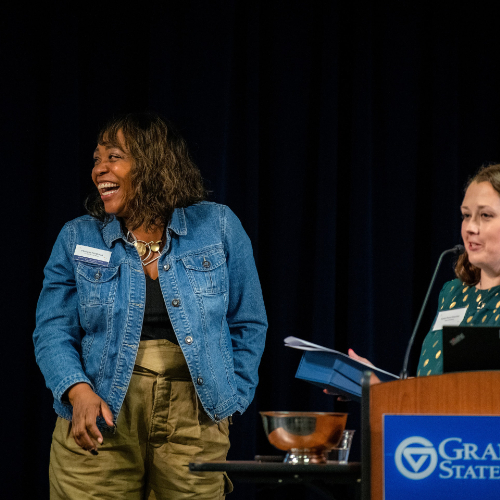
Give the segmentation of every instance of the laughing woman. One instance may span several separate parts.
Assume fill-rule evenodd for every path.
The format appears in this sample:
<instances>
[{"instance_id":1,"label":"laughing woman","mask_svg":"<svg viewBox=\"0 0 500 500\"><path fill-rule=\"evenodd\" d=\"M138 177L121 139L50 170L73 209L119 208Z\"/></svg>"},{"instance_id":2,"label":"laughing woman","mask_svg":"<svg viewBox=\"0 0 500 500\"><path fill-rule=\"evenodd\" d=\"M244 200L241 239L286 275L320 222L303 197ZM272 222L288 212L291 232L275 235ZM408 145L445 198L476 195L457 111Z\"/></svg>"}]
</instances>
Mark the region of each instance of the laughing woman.
<instances>
[{"instance_id":1,"label":"laughing woman","mask_svg":"<svg viewBox=\"0 0 500 500\"><path fill-rule=\"evenodd\" d=\"M228 207L204 201L205 193L200 173L190 159L183 139L155 114L131 114L110 122L99 134L92 176L97 191L87 201L88 215L66 223L58 238L45 269L45 278L37 309L37 325L34 335L36 359L52 393L58 418L53 436L50 460L51 499L219 499L232 489L229 479L221 473L190 474L187 464L195 459L224 460L229 447L228 424L232 414L244 412L254 397L267 326L266 315L250 242L238 219Z\"/></svg>"}]
</instances>

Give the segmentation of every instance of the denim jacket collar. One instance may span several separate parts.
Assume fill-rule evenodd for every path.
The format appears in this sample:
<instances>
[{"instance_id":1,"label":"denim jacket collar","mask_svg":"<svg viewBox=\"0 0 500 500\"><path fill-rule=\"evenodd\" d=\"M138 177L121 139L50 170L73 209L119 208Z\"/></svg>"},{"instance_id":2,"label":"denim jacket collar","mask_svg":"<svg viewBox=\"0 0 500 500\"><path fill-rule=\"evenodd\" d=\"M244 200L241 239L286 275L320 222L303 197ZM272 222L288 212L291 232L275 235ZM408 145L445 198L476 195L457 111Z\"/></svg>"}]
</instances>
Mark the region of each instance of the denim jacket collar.
<instances>
[{"instance_id":1,"label":"denim jacket collar","mask_svg":"<svg viewBox=\"0 0 500 500\"><path fill-rule=\"evenodd\" d=\"M178 235L187 235L187 229L185 215L183 207L175 209L170 222L167 229L170 229Z\"/></svg>"},{"instance_id":2,"label":"denim jacket collar","mask_svg":"<svg viewBox=\"0 0 500 500\"><path fill-rule=\"evenodd\" d=\"M123 238L124 236L121 229L120 221L115 216L103 229L103 240L110 249L115 240ZM175 208L173 215L167 229L170 229L178 235L187 235L187 230L185 216L183 208Z\"/></svg>"}]
</instances>

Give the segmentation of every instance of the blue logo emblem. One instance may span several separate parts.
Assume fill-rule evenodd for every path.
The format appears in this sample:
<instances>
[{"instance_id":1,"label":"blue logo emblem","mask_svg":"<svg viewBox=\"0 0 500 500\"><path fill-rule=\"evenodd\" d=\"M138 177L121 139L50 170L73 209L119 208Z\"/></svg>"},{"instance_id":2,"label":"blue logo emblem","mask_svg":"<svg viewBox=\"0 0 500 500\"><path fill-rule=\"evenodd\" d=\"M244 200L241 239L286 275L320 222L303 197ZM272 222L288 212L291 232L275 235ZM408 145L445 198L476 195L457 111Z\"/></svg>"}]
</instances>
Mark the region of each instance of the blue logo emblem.
<instances>
[{"instance_id":1,"label":"blue logo emblem","mask_svg":"<svg viewBox=\"0 0 500 500\"><path fill-rule=\"evenodd\" d=\"M384 500L418 500L445 499L450 498L454 500L475 498L500 500L500 417L478 416L470 416L384 415Z\"/></svg>"},{"instance_id":2,"label":"blue logo emblem","mask_svg":"<svg viewBox=\"0 0 500 500\"><path fill-rule=\"evenodd\" d=\"M396 467L402 475L410 479L417 480L428 477L435 469L437 465L438 459L437 453L430 441L422 437L417 436L413 436L402 441L396 449L395 458ZM428 457L431 457L425 470L421 470ZM407 468L403 460L403 456L406 460L406 463L410 465L411 471ZM413 445L420 445L418 446L411 446Z\"/></svg>"}]
</instances>

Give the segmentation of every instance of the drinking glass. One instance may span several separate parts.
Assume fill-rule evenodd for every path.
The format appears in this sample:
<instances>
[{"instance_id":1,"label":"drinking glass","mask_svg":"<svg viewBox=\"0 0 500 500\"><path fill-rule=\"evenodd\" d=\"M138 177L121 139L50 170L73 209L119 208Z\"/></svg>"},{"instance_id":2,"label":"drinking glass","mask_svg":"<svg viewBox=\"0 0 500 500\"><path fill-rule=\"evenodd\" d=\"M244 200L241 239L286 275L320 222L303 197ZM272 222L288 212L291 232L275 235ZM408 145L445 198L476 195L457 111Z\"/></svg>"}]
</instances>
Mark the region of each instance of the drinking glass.
<instances>
[{"instance_id":1,"label":"drinking glass","mask_svg":"<svg viewBox=\"0 0 500 500\"><path fill-rule=\"evenodd\" d=\"M354 430L344 430L341 441L340 441L339 445L331 450L328 457L330 461L334 461L343 464L348 464L348 458L352 442L353 436L355 432Z\"/></svg>"}]
</instances>

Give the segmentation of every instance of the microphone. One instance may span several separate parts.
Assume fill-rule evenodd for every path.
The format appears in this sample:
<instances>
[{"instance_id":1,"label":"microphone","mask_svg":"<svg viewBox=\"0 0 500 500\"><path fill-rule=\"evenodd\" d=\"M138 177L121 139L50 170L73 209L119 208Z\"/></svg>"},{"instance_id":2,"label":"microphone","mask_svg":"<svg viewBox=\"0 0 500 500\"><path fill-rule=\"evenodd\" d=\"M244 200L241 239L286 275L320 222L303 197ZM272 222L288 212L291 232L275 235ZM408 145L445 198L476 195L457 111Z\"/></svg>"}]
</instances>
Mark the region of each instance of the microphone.
<instances>
[{"instance_id":1,"label":"microphone","mask_svg":"<svg viewBox=\"0 0 500 500\"><path fill-rule=\"evenodd\" d=\"M421 309L414 328L412 335L408 344L404 360L403 368L400 373L400 379L407 379L408 375L407 370L409 359L410 352L414 342L428 299L442 261L445 255L452 253L453 254L459 254L459 255L465 251L464 245L459 244L454 246L454 247L443 252L440 256L425 297L424 302Z\"/></svg>"}]
</instances>

